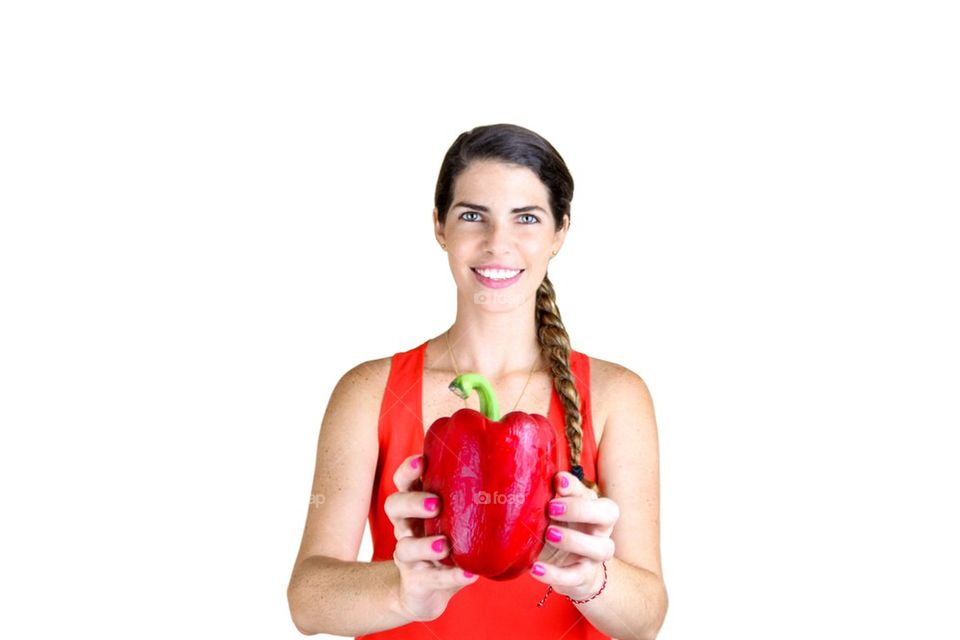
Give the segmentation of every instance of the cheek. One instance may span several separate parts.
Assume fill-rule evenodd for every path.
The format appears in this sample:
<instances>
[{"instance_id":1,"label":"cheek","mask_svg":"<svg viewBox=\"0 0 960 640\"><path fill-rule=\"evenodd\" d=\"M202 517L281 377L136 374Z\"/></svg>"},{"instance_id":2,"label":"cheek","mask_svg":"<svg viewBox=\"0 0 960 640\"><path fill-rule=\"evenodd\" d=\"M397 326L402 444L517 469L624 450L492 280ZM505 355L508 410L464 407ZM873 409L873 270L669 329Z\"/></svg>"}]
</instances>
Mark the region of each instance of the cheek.
<instances>
[{"instance_id":1,"label":"cheek","mask_svg":"<svg viewBox=\"0 0 960 640\"><path fill-rule=\"evenodd\" d=\"M525 242L521 246L521 250L528 265L532 266L539 265L544 269L551 254L551 240L538 237Z\"/></svg>"},{"instance_id":2,"label":"cheek","mask_svg":"<svg viewBox=\"0 0 960 640\"><path fill-rule=\"evenodd\" d=\"M549 252L554 240L554 234L544 227L536 229L530 229L527 233L522 235L518 240L528 251L540 255Z\"/></svg>"},{"instance_id":3,"label":"cheek","mask_svg":"<svg viewBox=\"0 0 960 640\"><path fill-rule=\"evenodd\" d=\"M529 287L534 290L538 289L546 275L546 271L539 269L530 269L527 273L529 281Z\"/></svg>"},{"instance_id":4,"label":"cheek","mask_svg":"<svg viewBox=\"0 0 960 640\"><path fill-rule=\"evenodd\" d=\"M450 268L456 278L466 280L472 277L472 272L470 271L469 264L459 255L450 253L448 263L449 261Z\"/></svg>"}]
</instances>

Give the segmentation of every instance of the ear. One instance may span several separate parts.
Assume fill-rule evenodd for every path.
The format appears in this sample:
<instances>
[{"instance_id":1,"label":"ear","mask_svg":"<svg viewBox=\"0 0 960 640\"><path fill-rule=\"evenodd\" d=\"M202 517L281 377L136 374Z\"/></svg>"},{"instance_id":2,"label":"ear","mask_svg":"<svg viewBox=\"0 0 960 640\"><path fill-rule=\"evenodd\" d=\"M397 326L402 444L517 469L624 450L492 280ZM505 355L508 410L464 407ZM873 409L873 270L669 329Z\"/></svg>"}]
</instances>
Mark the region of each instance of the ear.
<instances>
[{"instance_id":1,"label":"ear","mask_svg":"<svg viewBox=\"0 0 960 640\"><path fill-rule=\"evenodd\" d=\"M565 237L570 225L570 216L566 213L563 218L563 224L555 233L554 239L552 247L552 251L558 252L564 243Z\"/></svg>"},{"instance_id":2,"label":"ear","mask_svg":"<svg viewBox=\"0 0 960 640\"><path fill-rule=\"evenodd\" d=\"M438 208L434 206L433 213L433 219L435 235L438 243L446 243L444 232L444 226L440 224L438 217Z\"/></svg>"}]
</instances>

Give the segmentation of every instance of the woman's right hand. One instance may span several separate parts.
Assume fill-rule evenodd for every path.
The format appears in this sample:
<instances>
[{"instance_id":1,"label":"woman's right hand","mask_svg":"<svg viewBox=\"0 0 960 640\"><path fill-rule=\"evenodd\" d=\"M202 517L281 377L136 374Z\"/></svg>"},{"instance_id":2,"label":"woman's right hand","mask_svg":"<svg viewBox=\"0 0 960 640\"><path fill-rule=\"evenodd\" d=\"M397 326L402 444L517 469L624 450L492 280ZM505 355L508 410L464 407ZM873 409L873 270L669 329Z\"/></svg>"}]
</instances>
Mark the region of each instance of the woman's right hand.
<instances>
[{"instance_id":1,"label":"woman's right hand","mask_svg":"<svg viewBox=\"0 0 960 640\"><path fill-rule=\"evenodd\" d=\"M452 596L463 587L478 581L477 575L467 577L462 569L438 563L449 553L449 542L444 535L423 537L423 519L437 516L442 508L439 496L418 490L421 486L420 477L423 466L422 454L406 458L395 472L393 479L398 491L388 496L385 501L385 512L393 525L397 542L393 558L400 572L399 603L402 612L413 621L425 621L434 620L442 614ZM442 550L438 551L432 547L435 543Z\"/></svg>"}]
</instances>

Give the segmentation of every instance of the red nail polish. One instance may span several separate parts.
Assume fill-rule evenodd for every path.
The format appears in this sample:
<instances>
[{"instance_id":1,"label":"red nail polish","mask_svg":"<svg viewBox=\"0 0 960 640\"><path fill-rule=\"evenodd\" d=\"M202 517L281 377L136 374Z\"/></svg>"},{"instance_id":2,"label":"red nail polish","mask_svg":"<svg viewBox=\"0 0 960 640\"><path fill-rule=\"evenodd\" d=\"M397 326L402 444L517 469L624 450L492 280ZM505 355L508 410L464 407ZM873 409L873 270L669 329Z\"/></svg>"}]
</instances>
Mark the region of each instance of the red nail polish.
<instances>
[{"instance_id":1,"label":"red nail polish","mask_svg":"<svg viewBox=\"0 0 960 640\"><path fill-rule=\"evenodd\" d=\"M429 511L436 511L438 507L438 502L439 502L438 498L434 497L429 497L424 500L424 507Z\"/></svg>"},{"instance_id":2,"label":"red nail polish","mask_svg":"<svg viewBox=\"0 0 960 640\"><path fill-rule=\"evenodd\" d=\"M549 504L549 514L552 516L561 515L565 513L565 504L561 502L555 501L551 501Z\"/></svg>"},{"instance_id":3,"label":"red nail polish","mask_svg":"<svg viewBox=\"0 0 960 640\"><path fill-rule=\"evenodd\" d=\"M420 457L414 457L410 462L411 467L415 469L419 468L420 461Z\"/></svg>"},{"instance_id":4,"label":"red nail polish","mask_svg":"<svg viewBox=\"0 0 960 640\"><path fill-rule=\"evenodd\" d=\"M444 539L438 539L433 542L431 546L433 550L438 553L442 552L444 549Z\"/></svg>"},{"instance_id":5,"label":"red nail polish","mask_svg":"<svg viewBox=\"0 0 960 640\"><path fill-rule=\"evenodd\" d=\"M472 578L474 574L470 572L466 571L464 571L463 574L465 578Z\"/></svg>"},{"instance_id":6,"label":"red nail polish","mask_svg":"<svg viewBox=\"0 0 960 640\"><path fill-rule=\"evenodd\" d=\"M554 542L558 542L562 539L562 535L560 531L553 527L548 527L546 536L549 541Z\"/></svg>"},{"instance_id":7,"label":"red nail polish","mask_svg":"<svg viewBox=\"0 0 960 640\"><path fill-rule=\"evenodd\" d=\"M561 475L560 480L560 486L563 488L567 488L569 485L569 480L566 475Z\"/></svg>"},{"instance_id":8,"label":"red nail polish","mask_svg":"<svg viewBox=\"0 0 960 640\"><path fill-rule=\"evenodd\" d=\"M545 573L545 569L539 563L535 563L532 569L532 573L537 576L543 576Z\"/></svg>"}]
</instances>

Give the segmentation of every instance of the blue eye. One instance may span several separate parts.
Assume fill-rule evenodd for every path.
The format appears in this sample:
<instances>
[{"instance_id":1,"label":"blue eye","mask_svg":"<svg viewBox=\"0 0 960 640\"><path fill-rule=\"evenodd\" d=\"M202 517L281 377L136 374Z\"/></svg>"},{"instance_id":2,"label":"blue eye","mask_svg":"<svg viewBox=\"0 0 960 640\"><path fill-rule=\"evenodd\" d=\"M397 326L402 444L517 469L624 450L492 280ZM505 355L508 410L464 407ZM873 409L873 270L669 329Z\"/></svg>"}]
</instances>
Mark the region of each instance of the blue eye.
<instances>
[{"instance_id":1,"label":"blue eye","mask_svg":"<svg viewBox=\"0 0 960 640\"><path fill-rule=\"evenodd\" d=\"M530 218L529 222L523 224L535 224L540 222L539 218L533 214L526 213L519 215L519 218ZM468 219L463 216L472 215L481 216L481 214L475 211L467 211L459 215L459 219L467 221L480 221L476 218L472 219Z\"/></svg>"}]
</instances>

